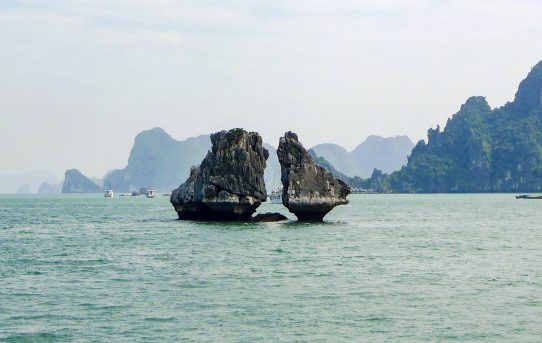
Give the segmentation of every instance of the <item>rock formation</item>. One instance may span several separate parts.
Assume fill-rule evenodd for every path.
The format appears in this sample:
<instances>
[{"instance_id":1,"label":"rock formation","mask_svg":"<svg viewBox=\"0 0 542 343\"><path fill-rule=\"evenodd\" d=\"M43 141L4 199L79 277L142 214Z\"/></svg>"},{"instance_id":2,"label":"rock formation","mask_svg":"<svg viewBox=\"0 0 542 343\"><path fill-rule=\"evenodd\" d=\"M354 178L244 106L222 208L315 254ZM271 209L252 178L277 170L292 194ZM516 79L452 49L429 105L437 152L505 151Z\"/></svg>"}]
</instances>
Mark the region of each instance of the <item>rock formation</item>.
<instances>
[{"instance_id":1,"label":"rock formation","mask_svg":"<svg viewBox=\"0 0 542 343\"><path fill-rule=\"evenodd\" d=\"M410 193L459 192L518 192L525 193L542 191L542 61L540 61L520 84L514 100L501 107L492 109L484 97L478 96L470 97L447 122L443 130L438 127L428 130L427 141L420 140L412 151L404 168L388 176L383 176L383 183L388 185L389 191Z\"/></svg>"},{"instance_id":2,"label":"rock formation","mask_svg":"<svg viewBox=\"0 0 542 343\"><path fill-rule=\"evenodd\" d=\"M294 213L300 221L321 221L328 212L332 210L335 206L348 203L346 198L350 191L350 187L341 180L336 178L326 169L316 164L312 158L299 141L297 135L292 132L287 132L284 137L280 137L279 146L277 152L278 158L281 165L281 179L283 186L282 202L288 208L290 212Z\"/></svg>"},{"instance_id":3,"label":"rock formation","mask_svg":"<svg viewBox=\"0 0 542 343\"><path fill-rule=\"evenodd\" d=\"M264 180L264 171L269 153L262 145L262 140L259 134L254 132L248 132L242 129L233 129L229 131L222 131L211 135L212 149L207 154L199 167L193 167L187 180L171 194L170 200L181 219L220 220L250 220L251 216L262 202L266 200L267 195Z\"/></svg>"},{"instance_id":4,"label":"rock formation","mask_svg":"<svg viewBox=\"0 0 542 343\"><path fill-rule=\"evenodd\" d=\"M277 212L271 213L273 212L268 212L266 213L260 213L251 218L252 223L253 222L276 222L281 221L288 220L288 218L282 214Z\"/></svg>"},{"instance_id":5,"label":"rock formation","mask_svg":"<svg viewBox=\"0 0 542 343\"><path fill-rule=\"evenodd\" d=\"M76 169L70 169L65 172L65 178L62 189L62 193L97 193L102 192L102 188L96 184L91 180Z\"/></svg>"}]
</instances>

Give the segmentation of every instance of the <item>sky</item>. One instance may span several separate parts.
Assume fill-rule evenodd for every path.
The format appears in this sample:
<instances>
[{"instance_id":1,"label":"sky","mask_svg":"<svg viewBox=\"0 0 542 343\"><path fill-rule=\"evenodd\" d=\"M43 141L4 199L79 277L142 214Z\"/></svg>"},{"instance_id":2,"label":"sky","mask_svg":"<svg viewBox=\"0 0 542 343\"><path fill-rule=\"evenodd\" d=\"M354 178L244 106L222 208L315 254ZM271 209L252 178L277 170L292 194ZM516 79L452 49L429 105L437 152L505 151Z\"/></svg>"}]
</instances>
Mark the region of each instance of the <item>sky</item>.
<instances>
[{"instance_id":1,"label":"sky","mask_svg":"<svg viewBox=\"0 0 542 343\"><path fill-rule=\"evenodd\" d=\"M135 135L140 131L160 126L178 140L235 127L260 132L265 141L276 146L279 137L289 130L296 131L306 147L325 142L337 143L351 150L369 135L393 136L406 134L414 141L425 138L427 129L446 122L471 95L484 95L492 107L498 107L513 99L518 84L542 57L542 2L531 0L502 1L498 0L438 1L411 0L215 1L42 0L30 1L1 0L0 6L0 172L20 172L34 170L52 170L60 179L67 168L78 168L86 175L102 177L108 170L125 167Z\"/></svg>"}]
</instances>

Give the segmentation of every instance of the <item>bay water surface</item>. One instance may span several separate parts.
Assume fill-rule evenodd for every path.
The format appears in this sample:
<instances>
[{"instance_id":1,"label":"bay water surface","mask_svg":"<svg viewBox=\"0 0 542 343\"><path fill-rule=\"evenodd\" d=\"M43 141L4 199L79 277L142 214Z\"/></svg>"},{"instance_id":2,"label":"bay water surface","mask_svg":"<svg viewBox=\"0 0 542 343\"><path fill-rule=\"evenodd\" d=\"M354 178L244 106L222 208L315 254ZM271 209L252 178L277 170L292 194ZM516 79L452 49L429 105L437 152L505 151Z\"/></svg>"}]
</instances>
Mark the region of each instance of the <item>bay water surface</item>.
<instances>
[{"instance_id":1,"label":"bay water surface","mask_svg":"<svg viewBox=\"0 0 542 343\"><path fill-rule=\"evenodd\" d=\"M279 211L288 215L291 221L276 223L226 223L178 221L167 197L119 197L108 199L99 194L86 195L24 196L0 196L0 341L11 342L439 342L542 342L542 200L516 200L512 194L396 195L349 195L350 205L338 207L327 216L324 223L297 223L282 205L263 204L258 212Z\"/></svg>"}]
</instances>

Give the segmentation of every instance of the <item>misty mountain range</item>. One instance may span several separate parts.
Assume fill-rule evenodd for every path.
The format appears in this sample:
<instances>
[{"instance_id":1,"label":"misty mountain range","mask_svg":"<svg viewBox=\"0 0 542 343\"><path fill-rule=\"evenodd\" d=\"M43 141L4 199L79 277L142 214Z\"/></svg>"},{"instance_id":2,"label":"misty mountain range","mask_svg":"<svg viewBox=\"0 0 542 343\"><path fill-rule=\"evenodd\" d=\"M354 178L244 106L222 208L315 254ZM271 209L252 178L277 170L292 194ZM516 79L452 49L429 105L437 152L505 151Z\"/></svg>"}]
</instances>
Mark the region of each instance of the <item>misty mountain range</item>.
<instances>
[{"instance_id":1,"label":"misty mountain range","mask_svg":"<svg viewBox=\"0 0 542 343\"><path fill-rule=\"evenodd\" d=\"M369 188L382 192L420 193L441 192L537 192L542 190L542 61L537 64L520 84L514 100L499 108L491 109L484 96L470 97L448 121L444 129L429 129L427 143L421 139L411 151L413 144L406 135L387 138L370 136L350 153L336 144L320 144L310 149L313 157L335 173L354 179L363 188ZM211 146L208 134L177 142L160 127L142 132L136 136L127 167L109 172L103 182L117 191L126 192L150 186L163 191L168 191L176 187L187 178L191 166L199 164ZM54 175L36 172L23 175L0 174L0 192L28 193L36 189L36 178L47 178L54 183ZM76 170L68 170L62 192L92 192L103 190L100 186ZM266 143L270 155L265 175L266 186L270 189L279 184L280 168L274 147ZM40 189L57 191L58 185L44 184Z\"/></svg>"},{"instance_id":2,"label":"misty mountain range","mask_svg":"<svg viewBox=\"0 0 542 343\"><path fill-rule=\"evenodd\" d=\"M312 149L316 154L324 158L336 168L340 172L351 177L358 176L364 178L369 178L375 168L381 170L386 173L390 173L399 169L407 163L407 157L410 153L414 145L408 136L398 136L385 138L378 136L372 135L350 152L338 145L329 143L316 145Z\"/></svg>"},{"instance_id":3,"label":"misty mountain range","mask_svg":"<svg viewBox=\"0 0 542 343\"><path fill-rule=\"evenodd\" d=\"M50 184L55 184L59 182L55 174L49 171L29 171L31 172L17 173L0 173L0 193L5 194L26 193L27 190L31 193L36 193L43 182L46 182Z\"/></svg>"},{"instance_id":4,"label":"misty mountain range","mask_svg":"<svg viewBox=\"0 0 542 343\"><path fill-rule=\"evenodd\" d=\"M161 128L154 128L142 132L136 136L133 147L130 153L128 164L125 168L110 172L104 179L104 186L110 186L117 191L126 192L136 190L142 187L153 187L162 191L168 191L175 188L188 177L191 166L199 164L211 147L209 135L203 135L181 141L177 141ZM352 153L356 160L348 163L349 156L343 156L342 160L335 160L342 163L340 167L334 167L339 171L349 175L341 169L344 165L349 167L348 172L370 170L377 168L394 171L400 168L406 161L413 144L407 136L399 136L391 138L384 138L376 136L372 136L357 147ZM275 190L280 184L280 166L275 148L270 143L265 143L264 147L270 152L264 177L268 190ZM368 160L371 166L363 166L363 157ZM339 150L347 151L339 145L329 144ZM374 156L369 152L374 151Z\"/></svg>"},{"instance_id":5,"label":"misty mountain range","mask_svg":"<svg viewBox=\"0 0 542 343\"><path fill-rule=\"evenodd\" d=\"M112 171L107 174L104 179L104 186L111 186L115 191L126 192L138 190L142 187L152 187L162 191L169 191L177 187L188 177L191 166L200 163L211 146L209 135L203 135L181 141L175 140L161 128L154 128L141 132L136 136L129 156L128 163L125 168Z\"/></svg>"},{"instance_id":6,"label":"misty mountain range","mask_svg":"<svg viewBox=\"0 0 542 343\"><path fill-rule=\"evenodd\" d=\"M52 172L39 172L20 174L17 179L14 175L0 174L0 181L5 180L10 182L0 183L0 193L16 193L21 186L29 183L30 187L22 187L25 192L45 194L83 192L94 192L110 185L116 192L128 192L138 190L142 187L153 187L161 191L169 191L175 188L187 178L191 166L199 164L211 146L209 135L201 135L180 141L173 139L163 128L154 128L140 132L135 138L126 167L108 172L102 180L85 176L76 170L68 170L64 178L69 182L59 182ZM351 152L336 144L319 144L312 149L330 162L339 171L349 176L368 176L375 167L388 172L399 169L405 162L413 144L407 136L400 136L385 138L377 136L370 136ZM269 191L276 189L280 184L280 166L275 149L271 144L265 143L265 147L270 153L265 172L265 181Z\"/></svg>"}]
</instances>

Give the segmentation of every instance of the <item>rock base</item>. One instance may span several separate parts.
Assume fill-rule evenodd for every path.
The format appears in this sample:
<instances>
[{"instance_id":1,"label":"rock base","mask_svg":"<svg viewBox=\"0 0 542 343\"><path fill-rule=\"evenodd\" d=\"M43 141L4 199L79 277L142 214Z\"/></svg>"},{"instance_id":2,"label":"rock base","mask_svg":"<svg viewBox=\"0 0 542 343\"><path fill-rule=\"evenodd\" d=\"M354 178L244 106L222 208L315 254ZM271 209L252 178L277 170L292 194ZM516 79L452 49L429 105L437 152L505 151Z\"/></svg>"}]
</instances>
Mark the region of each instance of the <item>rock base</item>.
<instances>
[{"instance_id":1,"label":"rock base","mask_svg":"<svg viewBox=\"0 0 542 343\"><path fill-rule=\"evenodd\" d=\"M326 169L316 164L312 158L299 141L297 135L292 132L288 132L280 139L277 151L278 158L281 165L281 181L283 186L282 197L283 205L301 221L322 221L326 214L336 206L343 205L348 203L347 196L350 192L350 187L341 180L336 178Z\"/></svg>"},{"instance_id":2,"label":"rock base","mask_svg":"<svg viewBox=\"0 0 542 343\"><path fill-rule=\"evenodd\" d=\"M330 212L332 208L323 209L321 208L312 208L308 210L297 210L290 208L290 212L292 212L298 219L298 221L311 222L322 222L325 216Z\"/></svg>"},{"instance_id":3,"label":"rock base","mask_svg":"<svg viewBox=\"0 0 542 343\"><path fill-rule=\"evenodd\" d=\"M200 166L192 168L188 179L171 193L170 201L177 212L179 219L188 220L236 221L250 221L253 214L261 203L266 201L267 196L264 181L264 173L268 152L262 145L262 140L258 133L238 129L227 131L222 131L211 135L212 148L202 162Z\"/></svg>"},{"instance_id":4,"label":"rock base","mask_svg":"<svg viewBox=\"0 0 542 343\"><path fill-rule=\"evenodd\" d=\"M269 212L267 213L261 213L251 218L252 223L253 222L275 222L287 220L289 219L285 216L279 213L273 213Z\"/></svg>"}]
</instances>

